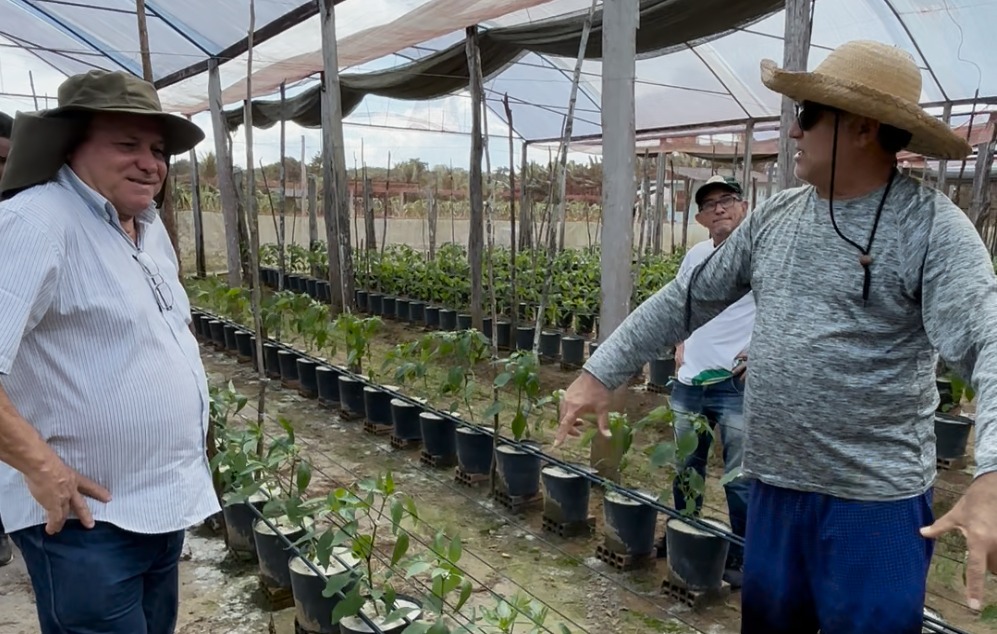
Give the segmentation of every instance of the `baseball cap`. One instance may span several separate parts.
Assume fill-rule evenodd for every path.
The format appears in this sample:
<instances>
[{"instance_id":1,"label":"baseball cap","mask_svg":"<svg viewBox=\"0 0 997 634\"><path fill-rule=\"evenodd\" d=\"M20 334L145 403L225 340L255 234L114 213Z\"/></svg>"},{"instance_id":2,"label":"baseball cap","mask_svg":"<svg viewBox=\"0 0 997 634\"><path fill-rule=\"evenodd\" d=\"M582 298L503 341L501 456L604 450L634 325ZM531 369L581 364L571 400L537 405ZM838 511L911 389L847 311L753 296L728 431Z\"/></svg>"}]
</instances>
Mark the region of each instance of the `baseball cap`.
<instances>
[{"instance_id":1,"label":"baseball cap","mask_svg":"<svg viewBox=\"0 0 997 634\"><path fill-rule=\"evenodd\" d=\"M698 207L702 204L702 200L707 194L716 189L724 189L738 196L743 196L743 190L739 182L732 177L727 177L717 174L708 179L696 192L695 197L695 201Z\"/></svg>"}]
</instances>

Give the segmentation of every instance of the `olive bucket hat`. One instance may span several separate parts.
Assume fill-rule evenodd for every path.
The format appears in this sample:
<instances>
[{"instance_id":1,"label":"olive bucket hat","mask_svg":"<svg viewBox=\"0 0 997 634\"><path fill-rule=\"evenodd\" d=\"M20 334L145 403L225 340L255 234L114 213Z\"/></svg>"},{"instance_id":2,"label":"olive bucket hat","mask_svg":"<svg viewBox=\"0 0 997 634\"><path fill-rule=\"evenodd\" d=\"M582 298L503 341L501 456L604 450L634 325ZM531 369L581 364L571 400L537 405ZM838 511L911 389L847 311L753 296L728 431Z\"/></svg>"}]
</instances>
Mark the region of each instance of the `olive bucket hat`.
<instances>
[{"instance_id":1,"label":"olive bucket hat","mask_svg":"<svg viewBox=\"0 0 997 634\"><path fill-rule=\"evenodd\" d=\"M54 177L84 133L85 118L77 116L82 113L119 113L153 117L161 122L167 156L188 152L204 139L204 132L196 125L181 117L163 112L156 89L152 84L126 72L93 70L86 73L71 76L60 85L58 92L58 107L40 112L16 113L11 140L11 151L0 185L0 196L6 198L23 189L46 182Z\"/></svg>"}]
</instances>

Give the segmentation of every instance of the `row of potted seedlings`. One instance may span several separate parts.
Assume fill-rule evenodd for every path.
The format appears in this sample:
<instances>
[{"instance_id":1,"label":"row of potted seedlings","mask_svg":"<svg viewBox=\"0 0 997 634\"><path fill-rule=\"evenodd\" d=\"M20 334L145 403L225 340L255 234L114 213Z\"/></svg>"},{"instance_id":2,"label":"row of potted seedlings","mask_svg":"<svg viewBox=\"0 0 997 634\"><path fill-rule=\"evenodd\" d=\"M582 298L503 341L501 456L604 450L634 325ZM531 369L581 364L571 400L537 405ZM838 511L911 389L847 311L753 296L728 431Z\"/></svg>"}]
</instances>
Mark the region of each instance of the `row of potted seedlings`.
<instances>
[{"instance_id":1,"label":"row of potted seedlings","mask_svg":"<svg viewBox=\"0 0 997 634\"><path fill-rule=\"evenodd\" d=\"M402 322L432 330L452 331L467 330L472 327L472 315L449 307L436 305L425 300L387 295L373 290L357 289L354 294L355 307L364 313ZM594 332L595 317L590 315L576 316L569 313L567 318L561 318L560 329L546 328L541 330L537 351L542 364L559 362L563 369L579 369L586 360L586 341L589 355L595 352L599 344L586 338ZM514 330L512 320L500 317L494 325L491 316L483 317L481 330L489 340L494 334L499 350L533 350L536 330L533 320L536 308L520 301L518 309L518 324ZM319 302L328 302L330 298L330 282L305 275L286 274L284 287L292 292L304 294ZM666 353L649 364L648 388L665 393L675 370L674 356ZM279 288L280 271L271 267L261 267L261 281L272 288ZM573 318L575 326L575 333L568 332Z\"/></svg>"},{"instance_id":2,"label":"row of potted seedlings","mask_svg":"<svg viewBox=\"0 0 997 634\"><path fill-rule=\"evenodd\" d=\"M294 350L271 343L282 363L263 362L270 376L329 407L339 408L346 418L364 418L371 429L391 430L392 443L399 447L420 445L424 462L443 467L457 467L458 477L471 481L487 479L494 466L497 496L512 506L542 498L545 524L563 535L572 534L591 522L589 515L590 469L577 465L567 466L544 455L530 438L530 429L540 427L544 409L555 397L541 394L536 355L522 350L499 362L505 365L494 380L495 387L514 396L517 406L507 413L496 403L481 416L485 421L502 412L509 421L513 442L496 441L493 428L467 423L425 406L428 398L454 397L451 409L462 403L475 419L469 399L475 366L488 358L488 342L480 332L472 331L430 332L415 341L398 346L389 360L397 366L393 380L423 394L415 398L404 396L393 386L380 386L342 368L317 361ZM702 530L694 523L673 519L667 523L666 539L669 543L669 577L681 579L687 589L701 590L720 587L727 547L725 526L716 523L716 531ZM607 491L604 506L604 549L622 559L642 559L654 552L658 496L643 491L629 496L624 489ZM353 343L347 340L350 359L369 358L369 339L380 319L340 316L358 335ZM430 367L443 363L451 366L437 385L429 386ZM615 416L614 439L633 437L623 417ZM674 462L660 461L658 466L671 467ZM209 326L216 318L202 316ZM620 453L630 450L627 440ZM701 493L704 482L695 483Z\"/></svg>"},{"instance_id":3,"label":"row of potted seedlings","mask_svg":"<svg viewBox=\"0 0 997 634\"><path fill-rule=\"evenodd\" d=\"M257 562L261 581L267 592L290 592L295 606L295 631L304 634L369 634L374 632L416 634L473 631L452 626L445 617L458 615L469 625L481 622L490 627L476 631L512 634L520 625L543 629L547 608L519 592L509 599L496 595L492 605L476 605L469 616L461 612L475 590L459 564L463 551L459 535L450 536L437 529L428 543L412 531L421 520L413 499L397 490L390 471L322 495L306 495L311 481L311 466L301 454L290 421L279 420L282 433L266 438L259 424L230 424L247 400L230 386L212 390L212 422L217 450L211 466L222 482L227 548ZM422 587L425 592L400 593L395 586ZM425 547L415 553L415 543Z\"/></svg>"}]
</instances>

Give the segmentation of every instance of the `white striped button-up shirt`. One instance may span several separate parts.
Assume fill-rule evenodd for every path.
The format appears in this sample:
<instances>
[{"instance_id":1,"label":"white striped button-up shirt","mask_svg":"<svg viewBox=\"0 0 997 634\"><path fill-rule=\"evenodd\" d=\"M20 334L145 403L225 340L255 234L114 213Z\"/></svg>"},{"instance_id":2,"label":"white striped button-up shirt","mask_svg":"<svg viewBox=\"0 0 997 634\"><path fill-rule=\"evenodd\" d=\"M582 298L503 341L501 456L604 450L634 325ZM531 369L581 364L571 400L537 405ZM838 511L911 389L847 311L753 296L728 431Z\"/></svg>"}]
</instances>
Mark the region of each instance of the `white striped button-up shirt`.
<instances>
[{"instance_id":1,"label":"white striped button-up shirt","mask_svg":"<svg viewBox=\"0 0 997 634\"><path fill-rule=\"evenodd\" d=\"M154 208L137 217L138 245L123 230L111 205L64 166L56 178L0 204L0 382L19 412L68 465L109 489L113 499L106 504L86 498L95 519L138 533L162 533L189 528L219 510L205 450L209 410L207 380L195 339L189 329L190 309L167 233ZM8 532L44 523L46 514L29 492L22 474L0 462L0 515Z\"/></svg>"}]
</instances>

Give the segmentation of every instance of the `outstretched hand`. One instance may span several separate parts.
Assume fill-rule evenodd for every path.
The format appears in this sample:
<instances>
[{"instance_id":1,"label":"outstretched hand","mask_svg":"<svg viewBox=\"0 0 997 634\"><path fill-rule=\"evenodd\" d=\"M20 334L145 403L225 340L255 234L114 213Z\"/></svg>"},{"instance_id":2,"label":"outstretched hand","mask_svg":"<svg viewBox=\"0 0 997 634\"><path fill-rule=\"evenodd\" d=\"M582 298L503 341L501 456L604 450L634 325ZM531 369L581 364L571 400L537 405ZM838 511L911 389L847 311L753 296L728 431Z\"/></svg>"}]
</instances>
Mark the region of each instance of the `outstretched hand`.
<instances>
[{"instance_id":1,"label":"outstretched hand","mask_svg":"<svg viewBox=\"0 0 997 634\"><path fill-rule=\"evenodd\" d=\"M598 428L602 435L608 438L612 435L609 426L609 416L612 398L612 393L599 380L584 370L577 379L569 386L560 400L560 422L554 441L555 448L562 444L567 437L579 437L585 422L584 417L595 417Z\"/></svg>"},{"instance_id":2,"label":"outstretched hand","mask_svg":"<svg viewBox=\"0 0 997 634\"><path fill-rule=\"evenodd\" d=\"M47 534L53 535L61 531L70 514L74 514L86 528L93 528L95 523L84 496L106 503L110 501L111 495L105 488L67 466L54 452L44 466L30 474L25 474L25 479L31 494L46 512L47 518L45 529Z\"/></svg>"},{"instance_id":3,"label":"outstretched hand","mask_svg":"<svg viewBox=\"0 0 997 634\"><path fill-rule=\"evenodd\" d=\"M997 472L992 472L976 478L954 507L930 526L921 529L922 536L929 539L936 539L953 530L959 530L966 539L968 554L966 565L967 603L971 610L979 611L982 606L987 571L997 574Z\"/></svg>"}]
</instances>

